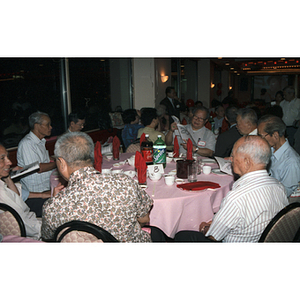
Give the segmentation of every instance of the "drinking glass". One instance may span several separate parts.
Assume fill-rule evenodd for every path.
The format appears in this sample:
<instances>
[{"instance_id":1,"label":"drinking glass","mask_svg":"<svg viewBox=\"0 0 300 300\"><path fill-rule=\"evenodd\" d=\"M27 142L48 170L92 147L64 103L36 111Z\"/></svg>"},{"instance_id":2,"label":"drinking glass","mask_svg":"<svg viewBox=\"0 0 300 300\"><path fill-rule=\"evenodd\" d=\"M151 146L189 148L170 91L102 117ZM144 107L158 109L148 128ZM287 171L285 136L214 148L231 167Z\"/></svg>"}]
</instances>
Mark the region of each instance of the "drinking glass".
<instances>
[{"instance_id":1,"label":"drinking glass","mask_svg":"<svg viewBox=\"0 0 300 300\"><path fill-rule=\"evenodd\" d=\"M197 177L198 169L197 164L198 163L194 162L192 163L187 166L188 170L188 181L191 182L195 182L197 181Z\"/></svg>"}]
</instances>

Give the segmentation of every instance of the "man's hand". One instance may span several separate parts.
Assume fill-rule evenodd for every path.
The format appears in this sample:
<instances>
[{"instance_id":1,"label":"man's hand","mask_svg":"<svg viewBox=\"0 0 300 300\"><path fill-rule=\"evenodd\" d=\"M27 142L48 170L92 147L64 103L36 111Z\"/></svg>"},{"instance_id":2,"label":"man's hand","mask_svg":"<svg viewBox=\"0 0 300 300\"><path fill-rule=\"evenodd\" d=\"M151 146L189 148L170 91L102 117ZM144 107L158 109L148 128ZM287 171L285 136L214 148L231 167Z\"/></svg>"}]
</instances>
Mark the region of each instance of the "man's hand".
<instances>
[{"instance_id":1,"label":"man's hand","mask_svg":"<svg viewBox=\"0 0 300 300\"><path fill-rule=\"evenodd\" d=\"M170 130L173 132L178 129L177 124L176 122L173 122L170 127Z\"/></svg>"},{"instance_id":2,"label":"man's hand","mask_svg":"<svg viewBox=\"0 0 300 300\"><path fill-rule=\"evenodd\" d=\"M205 235L207 232L210 226L212 221L208 222L202 222L199 227L199 231L203 233Z\"/></svg>"}]
</instances>

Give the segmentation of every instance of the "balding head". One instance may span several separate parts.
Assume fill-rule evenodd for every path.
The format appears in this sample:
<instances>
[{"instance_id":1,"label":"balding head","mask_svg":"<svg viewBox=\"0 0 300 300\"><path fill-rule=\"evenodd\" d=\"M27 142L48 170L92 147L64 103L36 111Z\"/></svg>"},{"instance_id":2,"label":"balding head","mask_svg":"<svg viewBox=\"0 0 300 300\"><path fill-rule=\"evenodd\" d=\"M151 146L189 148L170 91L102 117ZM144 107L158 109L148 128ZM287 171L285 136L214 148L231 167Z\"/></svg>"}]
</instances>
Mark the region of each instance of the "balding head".
<instances>
[{"instance_id":1,"label":"balding head","mask_svg":"<svg viewBox=\"0 0 300 300\"><path fill-rule=\"evenodd\" d=\"M233 171L238 175L242 176L247 173L254 171L266 169L268 163L269 163L271 156L271 150L269 144L262 138L258 136L244 136L237 141L234 145L231 156L232 162Z\"/></svg>"}]
</instances>

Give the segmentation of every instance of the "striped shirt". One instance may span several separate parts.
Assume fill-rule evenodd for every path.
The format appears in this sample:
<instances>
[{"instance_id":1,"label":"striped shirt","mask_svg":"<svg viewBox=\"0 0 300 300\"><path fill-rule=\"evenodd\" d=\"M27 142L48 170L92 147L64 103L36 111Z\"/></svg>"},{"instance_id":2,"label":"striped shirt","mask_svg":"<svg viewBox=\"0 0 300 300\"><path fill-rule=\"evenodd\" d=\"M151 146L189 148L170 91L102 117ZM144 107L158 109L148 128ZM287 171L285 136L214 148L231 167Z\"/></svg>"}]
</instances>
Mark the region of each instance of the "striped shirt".
<instances>
[{"instance_id":1,"label":"striped shirt","mask_svg":"<svg viewBox=\"0 0 300 300\"><path fill-rule=\"evenodd\" d=\"M260 170L247 173L234 183L232 190L226 196L222 201L219 211L215 216L206 236L213 236L216 240L226 242L257 242L266 227L273 217L282 209L289 204L284 187L278 180L269 176L266 170Z\"/></svg>"},{"instance_id":2,"label":"striped shirt","mask_svg":"<svg viewBox=\"0 0 300 300\"><path fill-rule=\"evenodd\" d=\"M17 155L18 166L23 167L37 161L40 163L49 163L50 161L49 154L45 147L46 140L44 138L40 140L31 130L20 142L18 146ZM29 175L25 177L20 180L23 188L31 192L41 192L45 191L50 190L50 177L52 170L46 172L40 173L36 173Z\"/></svg>"}]
</instances>

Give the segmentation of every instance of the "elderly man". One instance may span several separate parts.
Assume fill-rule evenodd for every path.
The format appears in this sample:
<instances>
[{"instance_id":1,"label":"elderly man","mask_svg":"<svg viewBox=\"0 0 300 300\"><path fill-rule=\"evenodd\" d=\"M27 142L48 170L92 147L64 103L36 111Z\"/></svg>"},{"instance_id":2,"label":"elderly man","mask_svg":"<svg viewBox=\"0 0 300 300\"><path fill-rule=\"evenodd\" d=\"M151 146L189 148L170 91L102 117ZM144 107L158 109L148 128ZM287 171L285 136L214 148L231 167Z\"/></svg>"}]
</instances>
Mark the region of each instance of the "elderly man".
<instances>
[{"instance_id":1,"label":"elderly man","mask_svg":"<svg viewBox=\"0 0 300 300\"><path fill-rule=\"evenodd\" d=\"M287 127L286 131L289 142L293 147L294 143L294 136L297 129L295 126L298 120L299 122L300 118L300 99L295 97L295 91L294 87L290 86L286 86L283 91L284 95L284 100L280 102L280 105L283 111L283 115L282 119L286 125Z\"/></svg>"},{"instance_id":2,"label":"elderly man","mask_svg":"<svg viewBox=\"0 0 300 300\"><path fill-rule=\"evenodd\" d=\"M253 109L249 108L243 108L238 111L237 119L237 128L241 135L257 135L257 123L258 121L256 112Z\"/></svg>"},{"instance_id":3,"label":"elderly man","mask_svg":"<svg viewBox=\"0 0 300 300\"><path fill-rule=\"evenodd\" d=\"M298 183L300 180L300 157L298 153L291 147L288 141L285 137L286 126L282 120L279 117L270 115L266 115L261 117L258 123L258 134L268 142L272 150L271 164L269 170L271 176L275 178L283 184L286 190L288 198L298 187Z\"/></svg>"},{"instance_id":4,"label":"elderly man","mask_svg":"<svg viewBox=\"0 0 300 300\"><path fill-rule=\"evenodd\" d=\"M50 136L52 127L51 126L51 121L47 113L39 112L39 111L34 113L29 116L29 125L31 130L20 142L18 146L17 155L18 166L23 167L32 163L38 161L40 169L39 172L25 177L20 180L23 188L31 192L42 192L50 190L50 180L51 170L55 168L57 163L51 161L48 152L45 147L46 140L43 138L46 136Z\"/></svg>"},{"instance_id":5,"label":"elderly man","mask_svg":"<svg viewBox=\"0 0 300 300\"><path fill-rule=\"evenodd\" d=\"M208 121L209 113L208 109L205 107L198 107L194 109L191 124L186 125L185 128L191 135L197 144L193 146L193 152L198 155L203 156L209 157L213 155L215 149L216 139L215 135L210 130L205 127L206 122ZM186 145L186 141L182 141L182 140L178 132L177 123L173 122L170 127L170 129L166 135L166 145L172 145L176 133L180 147L180 153L186 153L187 146ZM177 130L177 132L174 131Z\"/></svg>"},{"instance_id":6,"label":"elderly man","mask_svg":"<svg viewBox=\"0 0 300 300\"><path fill-rule=\"evenodd\" d=\"M36 214L30 210L30 209L22 199L22 192L21 185L17 183L16 185L10 177L10 168L12 164L8 157L8 153L3 145L0 144L0 202L8 205L15 209L22 219L24 223L27 237L30 237L35 239L39 239L41 234L41 222L36 218ZM29 194L32 196L32 193Z\"/></svg>"},{"instance_id":7,"label":"elderly man","mask_svg":"<svg viewBox=\"0 0 300 300\"><path fill-rule=\"evenodd\" d=\"M66 132L73 132L80 131L84 128L85 124L85 116L83 113L79 113L73 112L68 115L68 131Z\"/></svg>"},{"instance_id":8,"label":"elderly man","mask_svg":"<svg viewBox=\"0 0 300 300\"><path fill-rule=\"evenodd\" d=\"M53 238L55 230L61 225L72 220L80 220L93 223L103 228L109 232L118 240L122 242L150 242L154 232L153 228L151 228L151 237L146 231L142 230L142 226L149 221L149 212L153 202L146 192L139 187L138 183L127 176L123 174L101 174L93 168L94 154L94 144L91 138L86 134L82 132L76 132L63 134L57 141L55 147L55 155L57 159L57 166L60 173L64 179L69 182L66 188L60 185L54 190L54 197L49 199L45 202L43 210L42 229L42 237L47 240Z\"/></svg>"},{"instance_id":9,"label":"elderly man","mask_svg":"<svg viewBox=\"0 0 300 300\"><path fill-rule=\"evenodd\" d=\"M211 241L234 242L257 242L266 227L275 215L289 203L286 194L284 186L276 179L268 175L266 168L271 156L271 149L267 142L262 138L258 136L244 136L235 143L231 156L233 171L241 177L234 183L231 190L221 202L220 210L216 214L210 224L204 222L200 224L200 232L188 231L183 231L176 234L175 241Z\"/></svg>"}]
</instances>

